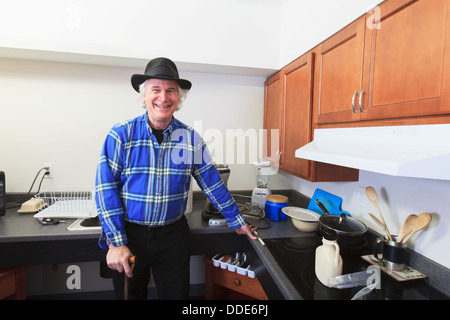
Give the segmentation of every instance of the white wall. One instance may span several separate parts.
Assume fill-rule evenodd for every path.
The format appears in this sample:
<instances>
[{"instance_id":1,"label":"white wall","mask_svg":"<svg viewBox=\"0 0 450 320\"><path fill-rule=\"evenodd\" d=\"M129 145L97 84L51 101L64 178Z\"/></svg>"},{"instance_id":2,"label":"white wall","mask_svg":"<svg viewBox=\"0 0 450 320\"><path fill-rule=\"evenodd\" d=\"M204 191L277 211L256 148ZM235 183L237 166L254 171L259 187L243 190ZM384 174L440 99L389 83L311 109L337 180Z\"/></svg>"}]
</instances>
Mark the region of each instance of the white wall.
<instances>
[{"instance_id":1,"label":"white wall","mask_svg":"<svg viewBox=\"0 0 450 320\"><path fill-rule=\"evenodd\" d=\"M44 179L43 188L59 185L92 186L94 182L96 165L103 142L109 129L116 123L144 113L137 93L131 88L130 79L132 73L141 73L144 67L140 69L9 59L0 59L0 112L3 124L0 128L0 147L2 151L0 159L0 168L7 173L7 192L22 192L27 191L35 175L44 163L54 163L54 179ZM264 78L227 75L192 73L180 72L183 77L193 81L193 86L185 102L183 109L174 115L182 121L196 128L211 139L218 135L225 137L227 130L237 133L237 129L258 131L263 126L263 86ZM248 155L242 164L237 153L229 163L232 171L229 182L230 189L253 189L256 171ZM225 140L222 154L227 153Z\"/></svg>"},{"instance_id":2,"label":"white wall","mask_svg":"<svg viewBox=\"0 0 450 320\"><path fill-rule=\"evenodd\" d=\"M242 66L258 68L272 68L277 66L279 55L280 21L281 13L278 5L269 1L197 0L182 1L176 0L98 0L94 1L78 0L47 0L33 1L27 0L7 1L1 0L0 5L0 47L25 48L29 49L148 59L157 56L170 56L174 61L207 64Z\"/></svg>"}]
</instances>

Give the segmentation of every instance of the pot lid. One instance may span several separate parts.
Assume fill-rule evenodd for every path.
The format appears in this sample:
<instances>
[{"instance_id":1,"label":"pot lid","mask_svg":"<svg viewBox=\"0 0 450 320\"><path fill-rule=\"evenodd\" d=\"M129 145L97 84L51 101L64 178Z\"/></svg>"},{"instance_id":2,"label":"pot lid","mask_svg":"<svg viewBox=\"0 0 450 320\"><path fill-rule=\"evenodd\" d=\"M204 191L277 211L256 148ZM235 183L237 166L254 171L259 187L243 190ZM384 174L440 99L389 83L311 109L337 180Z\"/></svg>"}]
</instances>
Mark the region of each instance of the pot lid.
<instances>
[{"instance_id":1,"label":"pot lid","mask_svg":"<svg viewBox=\"0 0 450 320\"><path fill-rule=\"evenodd\" d=\"M330 241L335 241L337 240L336 231L332 229L328 228L326 228L322 233L323 238Z\"/></svg>"},{"instance_id":2,"label":"pot lid","mask_svg":"<svg viewBox=\"0 0 450 320\"><path fill-rule=\"evenodd\" d=\"M340 215L322 215L319 220L323 225L327 227L335 230L339 233L354 233L361 234L367 232L367 226L360 221L353 218L349 217L343 213Z\"/></svg>"}]
</instances>

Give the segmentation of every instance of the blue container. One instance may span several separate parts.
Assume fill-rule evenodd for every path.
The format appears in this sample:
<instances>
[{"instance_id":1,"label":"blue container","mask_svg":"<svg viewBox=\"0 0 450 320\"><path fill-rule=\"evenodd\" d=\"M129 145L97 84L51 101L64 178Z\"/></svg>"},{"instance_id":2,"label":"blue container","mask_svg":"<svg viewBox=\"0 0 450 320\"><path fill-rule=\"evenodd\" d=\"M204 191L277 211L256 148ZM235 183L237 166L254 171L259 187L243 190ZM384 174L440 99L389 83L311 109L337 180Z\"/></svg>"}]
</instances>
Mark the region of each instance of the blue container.
<instances>
[{"instance_id":1,"label":"blue container","mask_svg":"<svg viewBox=\"0 0 450 320\"><path fill-rule=\"evenodd\" d=\"M269 218L271 221L275 221L286 220L287 218L286 214L284 214L281 210L282 208L287 206L288 204L288 199L286 196L280 195L270 195L266 197L265 208L265 216Z\"/></svg>"}]
</instances>

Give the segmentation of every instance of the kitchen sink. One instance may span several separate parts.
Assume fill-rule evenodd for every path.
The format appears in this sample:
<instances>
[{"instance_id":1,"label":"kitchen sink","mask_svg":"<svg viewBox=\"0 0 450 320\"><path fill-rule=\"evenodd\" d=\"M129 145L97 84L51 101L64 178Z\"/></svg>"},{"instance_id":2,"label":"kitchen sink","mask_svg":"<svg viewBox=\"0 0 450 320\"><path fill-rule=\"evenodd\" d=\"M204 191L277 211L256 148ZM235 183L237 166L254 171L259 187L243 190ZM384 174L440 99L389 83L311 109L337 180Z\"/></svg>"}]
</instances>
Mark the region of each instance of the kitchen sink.
<instances>
[{"instance_id":1,"label":"kitchen sink","mask_svg":"<svg viewBox=\"0 0 450 320\"><path fill-rule=\"evenodd\" d=\"M90 218L80 218L74 221L67 229L68 231L72 231L93 230L101 230L100 220L99 219L97 215L96 217Z\"/></svg>"}]
</instances>

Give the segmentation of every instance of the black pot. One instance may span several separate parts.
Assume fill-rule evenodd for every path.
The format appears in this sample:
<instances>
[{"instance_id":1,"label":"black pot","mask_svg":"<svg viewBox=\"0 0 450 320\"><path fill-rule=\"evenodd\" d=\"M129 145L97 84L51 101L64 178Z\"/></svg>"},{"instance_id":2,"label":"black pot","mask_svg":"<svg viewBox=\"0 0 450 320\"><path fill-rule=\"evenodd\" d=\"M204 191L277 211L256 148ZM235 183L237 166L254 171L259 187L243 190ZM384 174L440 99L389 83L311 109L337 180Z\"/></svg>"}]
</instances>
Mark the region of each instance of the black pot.
<instances>
[{"instance_id":1,"label":"black pot","mask_svg":"<svg viewBox=\"0 0 450 320\"><path fill-rule=\"evenodd\" d=\"M365 236L368 229L366 225L360 221L348 216L344 212L340 215L323 214L319 219L321 236L326 238L334 236L343 254L361 254L367 243L366 236Z\"/></svg>"}]
</instances>

